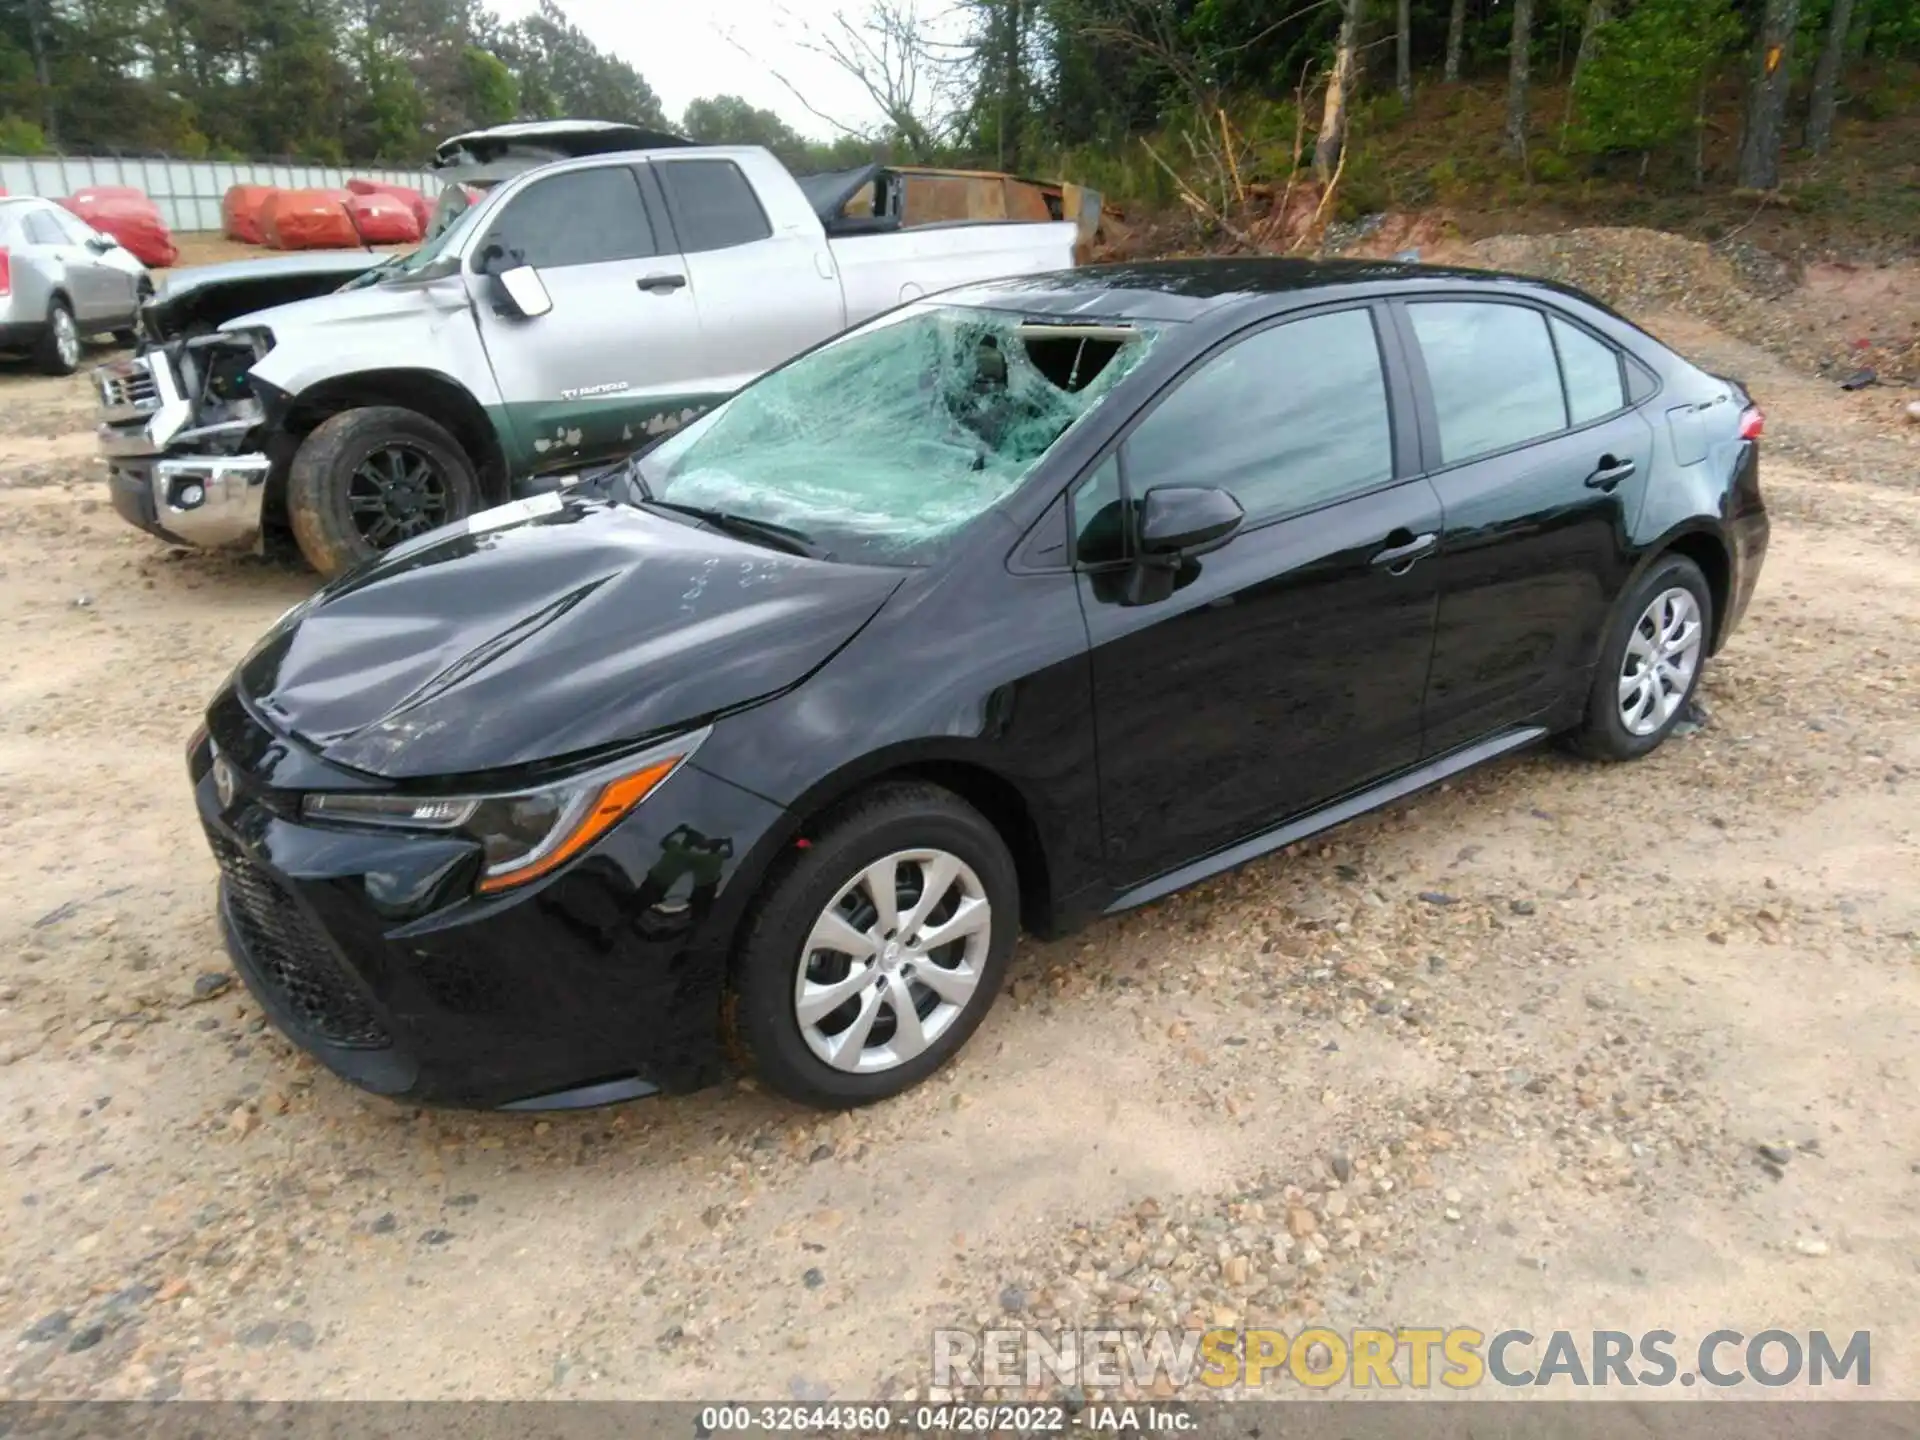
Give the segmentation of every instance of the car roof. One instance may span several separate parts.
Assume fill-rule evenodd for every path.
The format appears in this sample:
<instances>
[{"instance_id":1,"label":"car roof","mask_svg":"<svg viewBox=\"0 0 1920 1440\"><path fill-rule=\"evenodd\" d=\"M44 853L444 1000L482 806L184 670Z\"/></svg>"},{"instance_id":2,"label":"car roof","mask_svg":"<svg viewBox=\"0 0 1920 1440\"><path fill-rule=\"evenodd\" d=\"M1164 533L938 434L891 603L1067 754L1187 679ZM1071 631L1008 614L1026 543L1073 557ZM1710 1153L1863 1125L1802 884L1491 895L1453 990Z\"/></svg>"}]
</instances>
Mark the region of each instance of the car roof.
<instances>
[{"instance_id":1,"label":"car roof","mask_svg":"<svg viewBox=\"0 0 1920 1440\"><path fill-rule=\"evenodd\" d=\"M986 282L944 293L939 300L991 308L1016 308L1034 313L1155 321L1186 321L1280 296L1306 296L1316 291L1365 286L1388 290L1450 282L1505 285L1551 291L1603 309L1591 296L1550 281L1504 272L1396 261L1358 260L1313 260L1277 257L1235 257L1183 259L1099 265Z\"/></svg>"}]
</instances>

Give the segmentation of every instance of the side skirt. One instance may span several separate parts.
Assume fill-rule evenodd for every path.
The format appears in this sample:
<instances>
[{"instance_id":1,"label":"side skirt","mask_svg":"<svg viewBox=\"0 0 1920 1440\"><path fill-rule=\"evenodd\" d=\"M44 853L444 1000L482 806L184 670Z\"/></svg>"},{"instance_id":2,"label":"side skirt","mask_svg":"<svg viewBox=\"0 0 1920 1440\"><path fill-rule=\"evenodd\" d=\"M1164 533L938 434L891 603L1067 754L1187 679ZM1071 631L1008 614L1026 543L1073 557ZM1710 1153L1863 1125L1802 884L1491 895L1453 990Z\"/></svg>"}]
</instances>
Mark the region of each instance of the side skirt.
<instances>
[{"instance_id":1,"label":"side skirt","mask_svg":"<svg viewBox=\"0 0 1920 1440\"><path fill-rule=\"evenodd\" d=\"M1103 913L1113 914L1151 902L1210 877L1396 801L1482 763L1536 742L1550 733L1545 727L1528 725L1450 752L1414 770L1410 770L1129 890L1110 904Z\"/></svg>"}]
</instances>

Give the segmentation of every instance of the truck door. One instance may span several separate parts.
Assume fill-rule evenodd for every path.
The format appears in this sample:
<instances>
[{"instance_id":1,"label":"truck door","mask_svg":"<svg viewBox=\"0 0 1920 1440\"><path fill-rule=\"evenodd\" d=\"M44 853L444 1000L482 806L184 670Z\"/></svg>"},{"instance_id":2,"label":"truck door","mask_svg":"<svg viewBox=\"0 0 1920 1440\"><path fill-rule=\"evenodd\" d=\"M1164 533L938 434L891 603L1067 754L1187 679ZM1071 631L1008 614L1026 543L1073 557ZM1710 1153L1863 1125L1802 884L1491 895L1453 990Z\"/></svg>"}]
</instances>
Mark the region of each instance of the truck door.
<instances>
[{"instance_id":1,"label":"truck door","mask_svg":"<svg viewBox=\"0 0 1920 1440\"><path fill-rule=\"evenodd\" d=\"M809 212L810 227L775 228L747 176L731 159L675 157L669 152L652 157L651 173L658 180L699 313L704 339L692 371L698 387L723 396L846 327L840 280L822 228Z\"/></svg>"},{"instance_id":2,"label":"truck door","mask_svg":"<svg viewBox=\"0 0 1920 1440\"><path fill-rule=\"evenodd\" d=\"M494 417L516 475L564 471L622 456L711 403L690 381L702 329L686 269L643 202L638 166L622 163L570 170L536 179L509 198L471 255L466 278L477 321L506 414ZM537 317L524 317L507 303L496 274L520 264L536 269L552 307Z\"/></svg>"}]
</instances>

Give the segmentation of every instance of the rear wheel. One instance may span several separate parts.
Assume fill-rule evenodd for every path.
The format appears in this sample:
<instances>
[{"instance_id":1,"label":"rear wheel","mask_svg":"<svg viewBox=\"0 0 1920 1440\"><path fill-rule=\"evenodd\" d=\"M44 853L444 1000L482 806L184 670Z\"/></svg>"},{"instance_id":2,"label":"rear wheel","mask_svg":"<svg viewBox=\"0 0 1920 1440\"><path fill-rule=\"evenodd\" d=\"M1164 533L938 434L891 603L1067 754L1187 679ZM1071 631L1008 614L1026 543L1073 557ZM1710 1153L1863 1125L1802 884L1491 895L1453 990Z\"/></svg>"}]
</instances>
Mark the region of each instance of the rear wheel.
<instances>
[{"instance_id":1,"label":"rear wheel","mask_svg":"<svg viewBox=\"0 0 1920 1440\"><path fill-rule=\"evenodd\" d=\"M997 993L1018 929L1018 886L1014 863L996 831L979 813L948 791L925 784L894 784L874 790L831 815L771 880L748 927L736 967L734 1025L753 1067L772 1088L793 1099L820 1107L845 1108L888 1098L922 1081L946 1063L977 1028Z\"/></svg>"},{"instance_id":2,"label":"rear wheel","mask_svg":"<svg viewBox=\"0 0 1920 1440\"><path fill-rule=\"evenodd\" d=\"M1712 591L1695 562L1675 554L1656 563L1644 579L1623 600L1616 613L1596 672L1584 725L1569 738L1575 750L1597 760L1636 759L1658 747L1684 715L1700 681L1713 621Z\"/></svg>"},{"instance_id":3,"label":"rear wheel","mask_svg":"<svg viewBox=\"0 0 1920 1440\"><path fill-rule=\"evenodd\" d=\"M64 299L55 298L51 304L35 357L37 365L44 373L61 376L73 374L79 365L82 352L82 341L72 310Z\"/></svg>"},{"instance_id":4,"label":"rear wheel","mask_svg":"<svg viewBox=\"0 0 1920 1440\"><path fill-rule=\"evenodd\" d=\"M473 513L479 507L480 489L473 465L449 432L424 414L399 407L368 407L341 412L322 423L302 442L289 471L287 505L294 537L307 561L324 576L331 577L394 546Z\"/></svg>"}]
</instances>

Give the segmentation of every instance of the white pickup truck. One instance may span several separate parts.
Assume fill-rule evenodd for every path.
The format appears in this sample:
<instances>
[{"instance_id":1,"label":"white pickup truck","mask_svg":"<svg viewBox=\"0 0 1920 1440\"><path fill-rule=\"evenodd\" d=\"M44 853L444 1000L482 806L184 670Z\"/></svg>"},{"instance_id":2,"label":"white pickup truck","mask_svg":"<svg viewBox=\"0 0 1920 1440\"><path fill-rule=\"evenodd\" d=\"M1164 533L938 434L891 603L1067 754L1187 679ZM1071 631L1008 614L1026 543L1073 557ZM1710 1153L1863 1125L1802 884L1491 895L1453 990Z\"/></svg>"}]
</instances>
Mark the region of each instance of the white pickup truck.
<instances>
[{"instance_id":1,"label":"white pickup truck","mask_svg":"<svg viewBox=\"0 0 1920 1440\"><path fill-rule=\"evenodd\" d=\"M840 234L774 156L759 148L679 146L566 159L501 182L416 253L366 273L340 292L239 317L212 334L170 342L94 372L104 414L100 434L116 509L131 522L173 541L211 546L256 541L266 529L290 529L307 561L327 576L424 531L510 498L518 484L616 459L695 416L766 370L870 315L954 284L1071 266L1079 231L1073 220L961 222Z\"/></svg>"}]
</instances>

